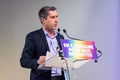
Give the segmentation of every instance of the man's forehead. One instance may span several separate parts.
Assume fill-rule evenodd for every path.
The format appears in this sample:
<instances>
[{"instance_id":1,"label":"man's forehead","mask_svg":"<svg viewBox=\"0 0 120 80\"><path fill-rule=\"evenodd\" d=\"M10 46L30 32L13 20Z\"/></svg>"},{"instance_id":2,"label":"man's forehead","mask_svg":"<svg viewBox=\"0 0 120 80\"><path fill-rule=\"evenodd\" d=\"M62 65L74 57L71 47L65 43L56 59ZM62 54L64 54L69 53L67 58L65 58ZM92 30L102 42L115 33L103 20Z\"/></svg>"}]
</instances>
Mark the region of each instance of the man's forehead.
<instances>
[{"instance_id":1,"label":"man's forehead","mask_svg":"<svg viewBox=\"0 0 120 80\"><path fill-rule=\"evenodd\" d=\"M58 15L56 10L54 11L48 11L48 16L51 15Z\"/></svg>"}]
</instances>

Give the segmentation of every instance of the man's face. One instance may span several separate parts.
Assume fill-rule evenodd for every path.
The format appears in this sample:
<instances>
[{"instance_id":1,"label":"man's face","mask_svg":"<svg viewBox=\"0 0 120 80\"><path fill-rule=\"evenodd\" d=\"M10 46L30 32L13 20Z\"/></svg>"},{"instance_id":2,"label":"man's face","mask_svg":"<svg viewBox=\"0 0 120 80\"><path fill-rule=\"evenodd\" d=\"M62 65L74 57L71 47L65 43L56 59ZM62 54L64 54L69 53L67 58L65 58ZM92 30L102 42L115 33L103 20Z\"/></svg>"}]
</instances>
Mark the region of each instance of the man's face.
<instances>
[{"instance_id":1,"label":"man's face","mask_svg":"<svg viewBox=\"0 0 120 80\"><path fill-rule=\"evenodd\" d=\"M49 11L48 14L47 18L42 20L43 24L43 26L46 30L51 31L55 30L57 27L58 19L58 15L56 11Z\"/></svg>"}]
</instances>

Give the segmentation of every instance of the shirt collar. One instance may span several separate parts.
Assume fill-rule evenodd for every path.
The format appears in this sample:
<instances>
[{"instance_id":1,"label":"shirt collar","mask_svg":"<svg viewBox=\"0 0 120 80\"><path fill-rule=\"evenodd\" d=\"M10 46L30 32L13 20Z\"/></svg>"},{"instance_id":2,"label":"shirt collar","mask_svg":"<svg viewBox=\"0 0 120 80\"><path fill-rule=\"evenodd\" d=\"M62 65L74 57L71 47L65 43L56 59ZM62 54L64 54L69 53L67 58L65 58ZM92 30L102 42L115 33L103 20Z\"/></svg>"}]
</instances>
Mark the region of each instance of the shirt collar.
<instances>
[{"instance_id":1,"label":"shirt collar","mask_svg":"<svg viewBox=\"0 0 120 80\"><path fill-rule=\"evenodd\" d=\"M48 36L50 38L47 31L46 32L44 28L42 28L45 34L45 36ZM55 35L51 38L55 38L57 36L57 32L55 32Z\"/></svg>"}]
</instances>

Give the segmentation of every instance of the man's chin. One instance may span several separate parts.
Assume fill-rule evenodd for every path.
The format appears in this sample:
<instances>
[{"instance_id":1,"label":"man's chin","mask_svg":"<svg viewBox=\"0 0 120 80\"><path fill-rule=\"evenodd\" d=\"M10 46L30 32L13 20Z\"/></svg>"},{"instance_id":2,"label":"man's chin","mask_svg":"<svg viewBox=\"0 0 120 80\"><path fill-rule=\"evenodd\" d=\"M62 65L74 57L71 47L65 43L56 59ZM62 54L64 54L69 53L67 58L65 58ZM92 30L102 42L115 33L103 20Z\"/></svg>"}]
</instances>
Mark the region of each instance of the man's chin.
<instances>
[{"instance_id":1,"label":"man's chin","mask_svg":"<svg viewBox=\"0 0 120 80\"><path fill-rule=\"evenodd\" d=\"M56 30L57 28L58 27L54 27L53 30Z\"/></svg>"}]
</instances>

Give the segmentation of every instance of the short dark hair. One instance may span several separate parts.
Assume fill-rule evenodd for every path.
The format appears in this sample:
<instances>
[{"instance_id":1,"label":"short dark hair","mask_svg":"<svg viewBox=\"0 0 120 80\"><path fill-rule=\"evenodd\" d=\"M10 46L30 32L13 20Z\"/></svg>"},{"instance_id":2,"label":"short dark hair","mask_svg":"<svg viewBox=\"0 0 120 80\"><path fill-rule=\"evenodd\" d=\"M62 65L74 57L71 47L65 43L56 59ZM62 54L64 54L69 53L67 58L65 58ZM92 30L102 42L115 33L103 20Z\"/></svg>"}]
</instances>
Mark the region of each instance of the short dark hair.
<instances>
[{"instance_id":1,"label":"short dark hair","mask_svg":"<svg viewBox=\"0 0 120 80\"><path fill-rule=\"evenodd\" d=\"M39 18L47 18L48 14L48 11L55 11L56 9L56 7L52 6L45 6L43 7L42 7L38 13Z\"/></svg>"}]
</instances>

